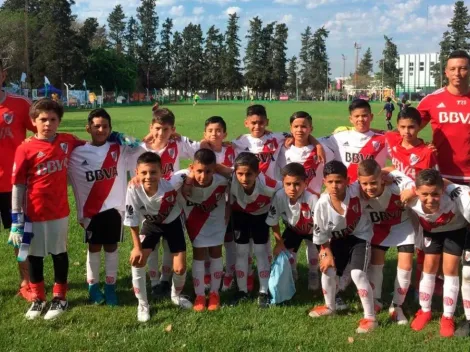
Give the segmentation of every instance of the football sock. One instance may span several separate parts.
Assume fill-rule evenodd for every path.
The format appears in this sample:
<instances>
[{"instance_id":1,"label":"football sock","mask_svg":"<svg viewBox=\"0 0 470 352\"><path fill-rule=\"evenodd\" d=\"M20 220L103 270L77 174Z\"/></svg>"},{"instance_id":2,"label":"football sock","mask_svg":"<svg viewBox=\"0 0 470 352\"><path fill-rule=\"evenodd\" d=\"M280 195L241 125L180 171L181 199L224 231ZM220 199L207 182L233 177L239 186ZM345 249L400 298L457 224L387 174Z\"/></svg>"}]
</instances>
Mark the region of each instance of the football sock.
<instances>
[{"instance_id":1,"label":"football sock","mask_svg":"<svg viewBox=\"0 0 470 352\"><path fill-rule=\"evenodd\" d=\"M145 267L141 268L136 267L132 266L132 281L135 295L139 302L139 304L148 304L146 285L146 272Z\"/></svg>"},{"instance_id":2,"label":"football sock","mask_svg":"<svg viewBox=\"0 0 470 352\"><path fill-rule=\"evenodd\" d=\"M461 285L462 293L462 297L464 309L465 314L467 321L470 321L470 266L464 265L462 269L462 287Z\"/></svg>"},{"instance_id":3,"label":"football sock","mask_svg":"<svg viewBox=\"0 0 470 352\"><path fill-rule=\"evenodd\" d=\"M269 239L268 238L268 242L265 245L266 250L268 259L268 261L271 265L273 257L273 256L271 243Z\"/></svg>"},{"instance_id":4,"label":"football sock","mask_svg":"<svg viewBox=\"0 0 470 352\"><path fill-rule=\"evenodd\" d=\"M423 272L421 278L419 289L419 301L421 308L423 312L427 312L431 311L431 302L434 290L435 284L435 280L436 274L430 274Z\"/></svg>"},{"instance_id":5,"label":"football sock","mask_svg":"<svg viewBox=\"0 0 470 352\"><path fill-rule=\"evenodd\" d=\"M106 284L111 285L112 285L116 284L118 265L118 251L117 249L113 252L105 252L105 266Z\"/></svg>"},{"instance_id":6,"label":"football sock","mask_svg":"<svg viewBox=\"0 0 470 352\"><path fill-rule=\"evenodd\" d=\"M330 310L335 311L336 309L335 299L336 293L336 270L333 268L329 268L325 273L322 273L321 279L322 289L325 301L325 304Z\"/></svg>"},{"instance_id":7,"label":"football sock","mask_svg":"<svg viewBox=\"0 0 470 352\"><path fill-rule=\"evenodd\" d=\"M397 267L397 274L395 279L393 299L393 304L400 306L402 305L406 297L407 292L410 285L411 277L412 272L411 271L404 270Z\"/></svg>"},{"instance_id":8,"label":"football sock","mask_svg":"<svg viewBox=\"0 0 470 352\"><path fill-rule=\"evenodd\" d=\"M93 284L99 283L100 266L101 258L101 252L90 252L88 249L87 258L87 280L88 284L92 285Z\"/></svg>"},{"instance_id":9,"label":"football sock","mask_svg":"<svg viewBox=\"0 0 470 352\"><path fill-rule=\"evenodd\" d=\"M308 264L309 270L309 272L317 272L318 270L318 251L315 244L311 241L307 240L306 242L305 240L306 246L306 256Z\"/></svg>"},{"instance_id":10,"label":"football sock","mask_svg":"<svg viewBox=\"0 0 470 352\"><path fill-rule=\"evenodd\" d=\"M46 299L45 289L44 285L44 281L40 281L42 282L32 283L31 281L29 285L34 297L43 301L47 300Z\"/></svg>"},{"instance_id":11,"label":"football sock","mask_svg":"<svg viewBox=\"0 0 470 352\"><path fill-rule=\"evenodd\" d=\"M204 263L205 273L205 275L211 275L211 256L210 258L209 253L207 249L206 251L206 255Z\"/></svg>"},{"instance_id":12,"label":"football sock","mask_svg":"<svg viewBox=\"0 0 470 352\"><path fill-rule=\"evenodd\" d=\"M185 272L181 274L173 273L172 277L172 281L171 296L179 296L181 293L184 287L186 279L186 270Z\"/></svg>"},{"instance_id":13,"label":"football sock","mask_svg":"<svg viewBox=\"0 0 470 352\"><path fill-rule=\"evenodd\" d=\"M160 279L162 281L169 281L172 273L173 261L173 256L169 248L168 244L166 240L163 240L163 251L161 276Z\"/></svg>"},{"instance_id":14,"label":"football sock","mask_svg":"<svg viewBox=\"0 0 470 352\"><path fill-rule=\"evenodd\" d=\"M453 317L455 312L459 291L459 276L448 276L444 275L443 296L443 300L444 304L443 309L443 315L448 318Z\"/></svg>"},{"instance_id":15,"label":"football sock","mask_svg":"<svg viewBox=\"0 0 470 352\"><path fill-rule=\"evenodd\" d=\"M229 242L224 242L225 251L226 257L226 264L225 268L227 276L228 275L233 276L235 272L236 256L236 244L233 240Z\"/></svg>"},{"instance_id":16,"label":"football sock","mask_svg":"<svg viewBox=\"0 0 470 352\"><path fill-rule=\"evenodd\" d=\"M152 288L160 283L160 277L158 269L158 259L159 255L158 248L157 246L149 255L147 261L148 270L151 283Z\"/></svg>"},{"instance_id":17,"label":"football sock","mask_svg":"<svg viewBox=\"0 0 470 352\"><path fill-rule=\"evenodd\" d=\"M352 281L351 274L351 265L348 263L341 276L338 281L338 291L344 291L349 286Z\"/></svg>"},{"instance_id":18,"label":"football sock","mask_svg":"<svg viewBox=\"0 0 470 352\"><path fill-rule=\"evenodd\" d=\"M205 295L204 282L204 260L193 260L192 272L193 282L194 289L197 296L203 296Z\"/></svg>"},{"instance_id":19,"label":"football sock","mask_svg":"<svg viewBox=\"0 0 470 352\"><path fill-rule=\"evenodd\" d=\"M33 283L39 283L44 282L44 266L43 257L34 256L28 255L29 268L30 282Z\"/></svg>"},{"instance_id":20,"label":"football sock","mask_svg":"<svg viewBox=\"0 0 470 352\"><path fill-rule=\"evenodd\" d=\"M247 277L249 268L248 267L248 257L250 248L250 244L236 244L236 265L237 281L238 289L246 293L248 292L247 287Z\"/></svg>"},{"instance_id":21,"label":"football sock","mask_svg":"<svg viewBox=\"0 0 470 352\"><path fill-rule=\"evenodd\" d=\"M249 275L253 275L254 270L253 265L253 257L254 253L253 248L253 241L254 240L250 239L249 245L249 249L248 266L248 273Z\"/></svg>"},{"instance_id":22,"label":"football sock","mask_svg":"<svg viewBox=\"0 0 470 352\"><path fill-rule=\"evenodd\" d=\"M68 253L64 252L56 255L53 254L52 256L54 271L54 279L55 283L62 284L66 284L67 282L68 273L69 265Z\"/></svg>"},{"instance_id":23,"label":"football sock","mask_svg":"<svg viewBox=\"0 0 470 352\"><path fill-rule=\"evenodd\" d=\"M375 265L371 264L368 271L368 276L372 289L373 289L374 299L381 299L382 290L383 278L383 269L384 265Z\"/></svg>"},{"instance_id":24,"label":"football sock","mask_svg":"<svg viewBox=\"0 0 470 352\"><path fill-rule=\"evenodd\" d=\"M259 280L259 287L260 285L259 292L262 293L268 293L268 284L270 272L270 266L268 257L266 251L266 244L254 244L254 252L256 256L257 260L257 265Z\"/></svg>"},{"instance_id":25,"label":"football sock","mask_svg":"<svg viewBox=\"0 0 470 352\"><path fill-rule=\"evenodd\" d=\"M222 276L223 276L223 261L222 257L218 257L220 258L210 258L210 267L211 283L210 292L214 292L218 293L220 288Z\"/></svg>"},{"instance_id":26,"label":"football sock","mask_svg":"<svg viewBox=\"0 0 470 352\"><path fill-rule=\"evenodd\" d=\"M61 299L61 300L65 300L68 286L67 288L67 283L59 283L55 282L53 288L53 297L57 297Z\"/></svg>"},{"instance_id":27,"label":"football sock","mask_svg":"<svg viewBox=\"0 0 470 352\"><path fill-rule=\"evenodd\" d=\"M374 303L374 298L372 289L366 274L363 270L353 269L351 272L351 277L357 288L357 291L361 301L364 311L364 318L371 319L375 320Z\"/></svg>"}]
</instances>

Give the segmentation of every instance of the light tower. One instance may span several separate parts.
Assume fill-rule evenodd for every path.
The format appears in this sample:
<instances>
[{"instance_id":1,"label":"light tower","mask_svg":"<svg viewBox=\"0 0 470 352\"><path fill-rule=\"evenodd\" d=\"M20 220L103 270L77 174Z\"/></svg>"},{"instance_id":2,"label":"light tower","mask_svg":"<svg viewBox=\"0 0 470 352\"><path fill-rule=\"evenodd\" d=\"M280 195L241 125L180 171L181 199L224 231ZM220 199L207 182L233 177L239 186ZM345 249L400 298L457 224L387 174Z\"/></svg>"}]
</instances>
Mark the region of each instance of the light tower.
<instances>
[{"instance_id":1,"label":"light tower","mask_svg":"<svg viewBox=\"0 0 470 352\"><path fill-rule=\"evenodd\" d=\"M354 84L356 90L357 88L357 73L359 62L359 52L361 49L362 48L360 44L356 42L354 44L354 48L356 52L355 55L355 65Z\"/></svg>"}]
</instances>

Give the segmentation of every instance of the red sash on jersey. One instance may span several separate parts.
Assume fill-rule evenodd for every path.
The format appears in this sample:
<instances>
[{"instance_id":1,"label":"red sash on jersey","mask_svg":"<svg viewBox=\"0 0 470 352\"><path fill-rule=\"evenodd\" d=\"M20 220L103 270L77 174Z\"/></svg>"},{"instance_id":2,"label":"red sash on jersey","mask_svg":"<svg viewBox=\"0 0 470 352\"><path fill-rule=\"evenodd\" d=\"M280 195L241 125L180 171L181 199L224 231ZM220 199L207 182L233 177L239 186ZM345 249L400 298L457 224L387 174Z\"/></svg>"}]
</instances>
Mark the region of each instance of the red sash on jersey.
<instances>
[{"instance_id":1,"label":"red sash on jersey","mask_svg":"<svg viewBox=\"0 0 470 352\"><path fill-rule=\"evenodd\" d=\"M271 199L271 197L263 195L259 195L252 203L247 204L246 208L243 209L236 201L232 206L232 210L246 213L251 214L257 211L265 206L270 203Z\"/></svg>"},{"instance_id":2,"label":"red sash on jersey","mask_svg":"<svg viewBox=\"0 0 470 352\"><path fill-rule=\"evenodd\" d=\"M447 212L449 213L444 213L439 216L434 222L429 222L425 219L419 216L419 220L421 225L425 231L430 232L434 229L445 225L451 222L455 215L452 211Z\"/></svg>"},{"instance_id":3,"label":"red sash on jersey","mask_svg":"<svg viewBox=\"0 0 470 352\"><path fill-rule=\"evenodd\" d=\"M178 146L177 142L173 139L170 139L161 156L161 159L163 175L162 175L164 179L169 180L174 172L174 165L179 153Z\"/></svg>"},{"instance_id":4,"label":"red sash on jersey","mask_svg":"<svg viewBox=\"0 0 470 352\"><path fill-rule=\"evenodd\" d=\"M177 193L176 189L171 191L167 192L163 195L158 213L158 223L163 223L170 214L173 209L176 202L177 197Z\"/></svg>"},{"instance_id":5,"label":"red sash on jersey","mask_svg":"<svg viewBox=\"0 0 470 352\"><path fill-rule=\"evenodd\" d=\"M202 228L206 222L210 215L210 213L215 207L220 199L220 197L224 197L225 192L227 187L226 185L219 185L208 198L199 205L193 207L186 221L186 225L189 237L192 242L199 234Z\"/></svg>"},{"instance_id":6,"label":"red sash on jersey","mask_svg":"<svg viewBox=\"0 0 470 352\"><path fill-rule=\"evenodd\" d=\"M225 152L224 160L222 164L223 165L228 167L232 167L235 157L235 152L232 146L227 146Z\"/></svg>"},{"instance_id":7,"label":"red sash on jersey","mask_svg":"<svg viewBox=\"0 0 470 352\"><path fill-rule=\"evenodd\" d=\"M348 230L350 230L351 231L347 234L353 233L355 229L362 214L362 211L359 197L353 197L355 198L350 198L346 214L346 226Z\"/></svg>"},{"instance_id":8,"label":"red sash on jersey","mask_svg":"<svg viewBox=\"0 0 470 352\"><path fill-rule=\"evenodd\" d=\"M264 145L263 148L262 152L258 153L260 171L264 174L268 171L271 162L274 154L278 148L278 144L277 139L273 138L267 140Z\"/></svg>"},{"instance_id":9,"label":"red sash on jersey","mask_svg":"<svg viewBox=\"0 0 470 352\"><path fill-rule=\"evenodd\" d=\"M300 234L306 235L310 235L314 232L312 232L313 224L312 212L308 204L306 203L301 203L300 208L300 216L298 221L296 225L295 226L295 231Z\"/></svg>"},{"instance_id":10,"label":"red sash on jersey","mask_svg":"<svg viewBox=\"0 0 470 352\"><path fill-rule=\"evenodd\" d=\"M391 227L401 223L403 208L400 199L400 195L392 194L388 205L385 211L387 219L381 220L380 223L374 223L373 228L374 234L371 243L375 245L380 245L390 233Z\"/></svg>"},{"instance_id":11,"label":"red sash on jersey","mask_svg":"<svg viewBox=\"0 0 470 352\"><path fill-rule=\"evenodd\" d=\"M382 150L385 146L384 137L383 135L373 135L370 139L362 148L359 152L363 157L361 160L372 157L374 159ZM350 163L348 170L348 175L350 179L350 183L354 183L357 179L357 175L358 163Z\"/></svg>"},{"instance_id":12,"label":"red sash on jersey","mask_svg":"<svg viewBox=\"0 0 470 352\"><path fill-rule=\"evenodd\" d=\"M99 213L114 184L117 173L109 174L113 177L104 177L103 180L95 181L91 189L83 209L83 217L90 218ZM109 170L117 167L120 155L120 147L116 144L111 144L103 163L101 170L105 169Z\"/></svg>"},{"instance_id":13,"label":"red sash on jersey","mask_svg":"<svg viewBox=\"0 0 470 352\"><path fill-rule=\"evenodd\" d=\"M305 161L303 166L304 166L307 176L307 183L308 185L311 181L316 175L316 171L320 163L317 153L316 149L314 148L307 157Z\"/></svg>"}]
</instances>

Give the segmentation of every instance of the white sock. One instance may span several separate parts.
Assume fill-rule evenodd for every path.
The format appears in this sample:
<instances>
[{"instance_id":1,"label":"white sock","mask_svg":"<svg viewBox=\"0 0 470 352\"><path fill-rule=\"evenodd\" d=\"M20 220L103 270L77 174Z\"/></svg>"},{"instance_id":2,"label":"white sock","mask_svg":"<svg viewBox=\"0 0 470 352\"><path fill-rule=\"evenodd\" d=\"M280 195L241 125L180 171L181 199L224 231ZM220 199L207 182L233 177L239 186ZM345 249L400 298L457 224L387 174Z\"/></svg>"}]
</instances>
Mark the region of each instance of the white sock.
<instances>
[{"instance_id":1,"label":"white sock","mask_svg":"<svg viewBox=\"0 0 470 352\"><path fill-rule=\"evenodd\" d=\"M101 258L101 252L90 252L88 249L87 256L87 280L88 284L92 285L93 284L99 283L100 266Z\"/></svg>"},{"instance_id":2,"label":"white sock","mask_svg":"<svg viewBox=\"0 0 470 352\"><path fill-rule=\"evenodd\" d=\"M462 269L462 284L461 288L462 292L462 297L464 309L465 314L467 321L470 321L470 266L464 265Z\"/></svg>"},{"instance_id":3,"label":"white sock","mask_svg":"<svg viewBox=\"0 0 470 352\"><path fill-rule=\"evenodd\" d=\"M370 284L373 290L374 298L375 299L381 299L382 290L383 278L383 269L384 265L375 265L371 264L368 270L368 278L370 282Z\"/></svg>"},{"instance_id":4,"label":"white sock","mask_svg":"<svg viewBox=\"0 0 470 352\"><path fill-rule=\"evenodd\" d=\"M459 291L459 276L448 276L444 275L443 296L443 303L444 301L443 315L448 318L452 318L454 315L456 307Z\"/></svg>"},{"instance_id":5,"label":"white sock","mask_svg":"<svg viewBox=\"0 0 470 352\"><path fill-rule=\"evenodd\" d=\"M173 263L173 256L168 246L167 240L163 240L163 248L162 267L160 281L169 281L172 273Z\"/></svg>"},{"instance_id":6,"label":"white sock","mask_svg":"<svg viewBox=\"0 0 470 352\"><path fill-rule=\"evenodd\" d=\"M327 272L322 274L321 279L322 289L325 301L325 305L331 310L335 312L336 308L335 298L336 294L336 270L333 268L328 268Z\"/></svg>"},{"instance_id":7,"label":"white sock","mask_svg":"<svg viewBox=\"0 0 470 352\"><path fill-rule=\"evenodd\" d=\"M361 301L364 311L364 318L371 319L375 320L374 301L374 297L372 288L365 272L361 270L355 269L351 271L351 277L357 288L357 291Z\"/></svg>"},{"instance_id":8,"label":"white sock","mask_svg":"<svg viewBox=\"0 0 470 352\"><path fill-rule=\"evenodd\" d=\"M198 296L203 296L205 295L204 282L204 260L193 260L192 272L193 282L195 293Z\"/></svg>"},{"instance_id":9,"label":"white sock","mask_svg":"<svg viewBox=\"0 0 470 352\"><path fill-rule=\"evenodd\" d=\"M219 293L219 292L221 281L223 274L223 260L220 256L220 258L210 258L210 267L211 283L210 292L214 292Z\"/></svg>"},{"instance_id":10,"label":"white sock","mask_svg":"<svg viewBox=\"0 0 470 352\"><path fill-rule=\"evenodd\" d=\"M248 292L247 287L248 263L248 257L250 248L250 244L236 244L236 265L237 283L239 291Z\"/></svg>"},{"instance_id":11,"label":"white sock","mask_svg":"<svg viewBox=\"0 0 470 352\"><path fill-rule=\"evenodd\" d=\"M268 293L268 285L270 273L270 266L265 244L254 244L254 250L257 260L257 265L259 280L259 286L260 284L259 293Z\"/></svg>"},{"instance_id":12,"label":"white sock","mask_svg":"<svg viewBox=\"0 0 470 352\"><path fill-rule=\"evenodd\" d=\"M105 268L106 280L106 284L111 285L117 284L116 283L118 267L118 251L117 249L113 252L105 252Z\"/></svg>"},{"instance_id":13,"label":"white sock","mask_svg":"<svg viewBox=\"0 0 470 352\"><path fill-rule=\"evenodd\" d=\"M435 285L435 281L436 275L434 274L430 274L422 272L419 288L419 301L421 308L423 312L427 312L431 311L431 303Z\"/></svg>"},{"instance_id":14,"label":"white sock","mask_svg":"<svg viewBox=\"0 0 470 352\"><path fill-rule=\"evenodd\" d=\"M311 241L307 240L305 241L306 245L306 256L308 264L309 270L309 272L317 272L318 270L318 251L315 244Z\"/></svg>"},{"instance_id":15,"label":"white sock","mask_svg":"<svg viewBox=\"0 0 470 352\"><path fill-rule=\"evenodd\" d=\"M265 245L266 250L269 264L271 264L272 263L273 255L271 243L269 239L268 238L268 242Z\"/></svg>"},{"instance_id":16,"label":"white sock","mask_svg":"<svg viewBox=\"0 0 470 352\"><path fill-rule=\"evenodd\" d=\"M224 242L226 263L225 264L226 275L231 276L235 275L236 255L236 244L233 240L229 242Z\"/></svg>"},{"instance_id":17,"label":"white sock","mask_svg":"<svg viewBox=\"0 0 470 352\"><path fill-rule=\"evenodd\" d=\"M148 270L151 284L152 288L160 283L160 277L158 269L159 265L158 264L158 247L157 247L150 253L147 262Z\"/></svg>"},{"instance_id":18,"label":"white sock","mask_svg":"<svg viewBox=\"0 0 470 352\"><path fill-rule=\"evenodd\" d=\"M179 296L184 287L186 278L186 270L183 274L179 274L173 273L172 278L172 284L171 295L172 297L177 296Z\"/></svg>"},{"instance_id":19,"label":"white sock","mask_svg":"<svg viewBox=\"0 0 470 352\"><path fill-rule=\"evenodd\" d=\"M250 239L249 244L249 248L248 265L248 275L253 275L254 271L253 264L253 259L254 253L253 246L254 244L252 239Z\"/></svg>"},{"instance_id":20,"label":"white sock","mask_svg":"<svg viewBox=\"0 0 470 352\"><path fill-rule=\"evenodd\" d=\"M146 272L145 267L141 268L138 268L133 266L132 269L132 281L135 295L139 302L139 304L148 304L146 285Z\"/></svg>"},{"instance_id":21,"label":"white sock","mask_svg":"<svg viewBox=\"0 0 470 352\"><path fill-rule=\"evenodd\" d=\"M345 291L352 281L351 274L351 265L348 263L345 268L341 277L339 278L338 283L338 290L341 291Z\"/></svg>"},{"instance_id":22,"label":"white sock","mask_svg":"<svg viewBox=\"0 0 470 352\"><path fill-rule=\"evenodd\" d=\"M394 289L394 293L392 302L397 305L400 306L403 304L410 284L412 272L411 271L404 270L397 267L397 274L395 280Z\"/></svg>"}]
</instances>

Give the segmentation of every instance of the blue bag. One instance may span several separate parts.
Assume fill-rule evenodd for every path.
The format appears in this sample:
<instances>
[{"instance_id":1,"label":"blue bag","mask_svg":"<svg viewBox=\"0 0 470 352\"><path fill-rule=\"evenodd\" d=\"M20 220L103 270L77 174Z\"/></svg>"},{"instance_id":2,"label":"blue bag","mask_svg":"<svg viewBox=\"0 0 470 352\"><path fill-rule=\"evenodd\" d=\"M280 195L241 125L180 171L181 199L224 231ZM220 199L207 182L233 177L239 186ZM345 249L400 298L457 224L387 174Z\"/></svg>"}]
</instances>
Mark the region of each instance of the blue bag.
<instances>
[{"instance_id":1,"label":"blue bag","mask_svg":"<svg viewBox=\"0 0 470 352\"><path fill-rule=\"evenodd\" d=\"M271 304L278 304L291 299L294 295L296 291L295 284L293 279L291 266L289 260L291 255L288 251L283 251L276 257L271 266L271 271L269 281L269 289L271 296Z\"/></svg>"}]
</instances>

